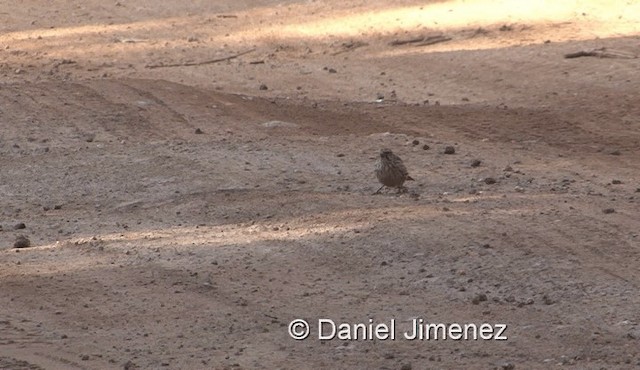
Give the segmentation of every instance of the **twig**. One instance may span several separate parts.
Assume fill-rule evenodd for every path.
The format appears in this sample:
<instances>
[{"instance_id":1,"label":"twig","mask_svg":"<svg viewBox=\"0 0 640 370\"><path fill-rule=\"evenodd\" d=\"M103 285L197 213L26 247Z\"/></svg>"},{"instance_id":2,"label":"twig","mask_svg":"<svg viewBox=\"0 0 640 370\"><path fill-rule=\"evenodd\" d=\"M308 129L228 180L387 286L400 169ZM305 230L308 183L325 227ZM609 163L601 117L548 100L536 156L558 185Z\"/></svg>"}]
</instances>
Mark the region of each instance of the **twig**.
<instances>
[{"instance_id":1,"label":"twig","mask_svg":"<svg viewBox=\"0 0 640 370\"><path fill-rule=\"evenodd\" d=\"M578 51L580 52L576 52L567 54L566 53L564 57L568 59L569 58L575 58L587 56L595 56L595 52L591 51Z\"/></svg>"},{"instance_id":2,"label":"twig","mask_svg":"<svg viewBox=\"0 0 640 370\"><path fill-rule=\"evenodd\" d=\"M448 41L452 40L452 38L445 36L441 35L439 36L432 36L427 38L422 42L415 44L415 46L426 46Z\"/></svg>"},{"instance_id":3,"label":"twig","mask_svg":"<svg viewBox=\"0 0 640 370\"><path fill-rule=\"evenodd\" d=\"M216 18L238 18L238 16L236 15L221 14L216 16L218 17Z\"/></svg>"},{"instance_id":4,"label":"twig","mask_svg":"<svg viewBox=\"0 0 640 370\"><path fill-rule=\"evenodd\" d=\"M365 42L357 41L358 42L343 43L342 45L343 49L333 53L330 55L334 56L347 52L352 51L360 47L366 46L370 45L369 44Z\"/></svg>"},{"instance_id":5,"label":"twig","mask_svg":"<svg viewBox=\"0 0 640 370\"><path fill-rule=\"evenodd\" d=\"M147 65L144 67L151 69L158 68L171 67L194 66L216 63L233 59L237 58L241 56L252 52L257 49L253 48L237 54L232 55L222 58L199 62L191 62L171 64L163 64Z\"/></svg>"},{"instance_id":6,"label":"twig","mask_svg":"<svg viewBox=\"0 0 640 370\"><path fill-rule=\"evenodd\" d=\"M401 40L395 40L390 42L389 45L393 46L397 46L411 43L415 43L423 41L426 38L422 36L416 38Z\"/></svg>"},{"instance_id":7,"label":"twig","mask_svg":"<svg viewBox=\"0 0 640 370\"><path fill-rule=\"evenodd\" d=\"M633 59L638 58L638 55L627 52L615 50L608 49L604 47L602 48L589 50L585 50L567 54L564 55L564 58L575 58L588 56L592 56L602 58L610 58Z\"/></svg>"},{"instance_id":8,"label":"twig","mask_svg":"<svg viewBox=\"0 0 640 370\"><path fill-rule=\"evenodd\" d=\"M409 44L416 44L413 46L425 46L434 44L442 42L450 41L452 39L444 35L433 35L425 37L423 36L415 38L402 40L395 40L389 43L389 45L394 46Z\"/></svg>"}]
</instances>

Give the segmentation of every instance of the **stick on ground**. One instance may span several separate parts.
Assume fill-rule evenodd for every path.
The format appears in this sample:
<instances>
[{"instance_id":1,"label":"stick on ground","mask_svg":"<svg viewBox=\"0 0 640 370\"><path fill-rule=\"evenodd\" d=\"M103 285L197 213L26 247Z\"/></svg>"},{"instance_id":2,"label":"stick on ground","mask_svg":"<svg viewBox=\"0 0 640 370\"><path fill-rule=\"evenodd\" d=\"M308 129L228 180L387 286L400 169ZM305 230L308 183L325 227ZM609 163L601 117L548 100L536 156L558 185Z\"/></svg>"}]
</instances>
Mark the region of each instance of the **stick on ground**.
<instances>
[{"instance_id":1,"label":"stick on ground","mask_svg":"<svg viewBox=\"0 0 640 370\"><path fill-rule=\"evenodd\" d=\"M432 36L427 38L422 42L415 44L415 46L426 46L434 44L443 42L450 41L452 38L442 35L438 36Z\"/></svg>"},{"instance_id":2,"label":"stick on ground","mask_svg":"<svg viewBox=\"0 0 640 370\"><path fill-rule=\"evenodd\" d=\"M414 38L401 40L395 40L390 42L389 45L396 46L408 44L414 44L414 46L425 46L448 41L452 39L444 35L433 35L426 37L422 36Z\"/></svg>"},{"instance_id":3,"label":"stick on ground","mask_svg":"<svg viewBox=\"0 0 640 370\"><path fill-rule=\"evenodd\" d=\"M597 57L602 58L613 58L630 59L634 59L638 57L638 55L624 51L609 49L603 47L603 48L588 50L584 50L563 55L565 59L574 58L589 56Z\"/></svg>"},{"instance_id":4,"label":"stick on ground","mask_svg":"<svg viewBox=\"0 0 640 370\"><path fill-rule=\"evenodd\" d=\"M158 68L171 67L194 66L216 63L233 59L252 52L257 49L253 48L240 53L221 58L210 60L199 62L191 62L171 64L163 64L147 65L144 67L151 69Z\"/></svg>"}]
</instances>

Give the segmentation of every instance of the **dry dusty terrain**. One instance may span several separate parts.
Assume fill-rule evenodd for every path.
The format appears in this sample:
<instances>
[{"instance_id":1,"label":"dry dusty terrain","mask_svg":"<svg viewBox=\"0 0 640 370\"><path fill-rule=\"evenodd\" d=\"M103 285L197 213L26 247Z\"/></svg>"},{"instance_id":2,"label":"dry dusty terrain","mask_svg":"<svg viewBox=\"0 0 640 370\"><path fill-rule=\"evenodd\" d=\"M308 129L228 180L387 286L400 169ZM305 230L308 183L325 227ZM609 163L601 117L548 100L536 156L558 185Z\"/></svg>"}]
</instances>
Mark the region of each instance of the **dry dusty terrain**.
<instances>
[{"instance_id":1,"label":"dry dusty terrain","mask_svg":"<svg viewBox=\"0 0 640 370\"><path fill-rule=\"evenodd\" d=\"M95 1L0 1L0 368L13 369L534 369L538 368L621 369L640 367L640 58L639 4L632 1L585 1L569 2L369 0L317 1ZM506 341L317 340L317 319L351 323L396 323L400 333L417 317L432 323L507 324ZM413 178L407 194L371 195L378 187L372 168L381 147L389 147L403 158ZM288 324L297 317L311 322L312 336L300 342L288 337ZM568 53L606 47L615 58L563 58ZM429 45L392 42L440 35L451 40ZM30 239L30 248L13 248L20 235ZM454 146L455 154L444 154L445 146Z\"/></svg>"}]
</instances>

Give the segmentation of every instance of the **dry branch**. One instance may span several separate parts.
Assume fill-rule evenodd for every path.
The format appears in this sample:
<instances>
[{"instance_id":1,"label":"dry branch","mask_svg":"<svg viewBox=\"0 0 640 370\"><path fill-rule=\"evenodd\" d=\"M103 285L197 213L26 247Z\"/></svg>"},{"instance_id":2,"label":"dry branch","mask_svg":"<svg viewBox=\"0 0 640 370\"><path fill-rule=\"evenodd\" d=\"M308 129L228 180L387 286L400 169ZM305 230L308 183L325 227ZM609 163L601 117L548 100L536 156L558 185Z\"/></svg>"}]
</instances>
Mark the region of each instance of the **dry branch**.
<instances>
[{"instance_id":1,"label":"dry branch","mask_svg":"<svg viewBox=\"0 0 640 370\"><path fill-rule=\"evenodd\" d=\"M191 62L171 64L163 64L147 65L144 67L151 69L157 68L172 67L195 66L216 63L233 59L252 52L257 49L253 48L240 53L221 58L210 60L199 62Z\"/></svg>"},{"instance_id":2,"label":"dry branch","mask_svg":"<svg viewBox=\"0 0 640 370\"><path fill-rule=\"evenodd\" d=\"M342 46L342 50L340 50L331 54L333 56L334 56L347 52L352 51L360 47L366 46L370 45L368 43L360 41L356 41L356 42L343 43Z\"/></svg>"},{"instance_id":3,"label":"dry branch","mask_svg":"<svg viewBox=\"0 0 640 370\"><path fill-rule=\"evenodd\" d=\"M443 42L450 41L452 38L442 35L440 36L434 36L426 38L425 41L416 44L415 46L426 46L434 44Z\"/></svg>"},{"instance_id":4,"label":"dry branch","mask_svg":"<svg viewBox=\"0 0 640 370\"><path fill-rule=\"evenodd\" d=\"M628 52L617 50L608 49L604 47L596 49L589 50L585 50L567 54L564 55L565 58L575 58L589 56L597 57L602 58L610 58L633 59L638 58L638 55Z\"/></svg>"},{"instance_id":5,"label":"dry branch","mask_svg":"<svg viewBox=\"0 0 640 370\"><path fill-rule=\"evenodd\" d=\"M389 43L389 45L394 46L409 44L416 44L413 46L425 46L434 44L442 42L450 41L452 39L444 35L434 35L425 37L423 36L415 38L400 40L395 40Z\"/></svg>"},{"instance_id":6,"label":"dry branch","mask_svg":"<svg viewBox=\"0 0 640 370\"><path fill-rule=\"evenodd\" d=\"M421 42L422 41L426 38L424 37L419 37L415 38L402 40L395 40L390 42L389 45L394 46L405 45L405 44Z\"/></svg>"}]
</instances>

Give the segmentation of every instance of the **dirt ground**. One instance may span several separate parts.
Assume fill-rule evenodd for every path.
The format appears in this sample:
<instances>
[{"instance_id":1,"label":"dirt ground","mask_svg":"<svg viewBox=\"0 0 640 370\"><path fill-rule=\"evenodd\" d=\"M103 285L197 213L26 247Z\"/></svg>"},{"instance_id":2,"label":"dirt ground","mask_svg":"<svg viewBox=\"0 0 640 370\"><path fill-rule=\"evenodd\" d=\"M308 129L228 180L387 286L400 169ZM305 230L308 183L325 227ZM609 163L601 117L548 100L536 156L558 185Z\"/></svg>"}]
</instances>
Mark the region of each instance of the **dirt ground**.
<instances>
[{"instance_id":1,"label":"dirt ground","mask_svg":"<svg viewBox=\"0 0 640 370\"><path fill-rule=\"evenodd\" d=\"M534 369L538 368L623 369L640 366L640 70L639 3L630 1L537 2L377 0L305 1L51 1L36 0L20 3L0 2L0 226L0 369ZM318 340L318 319L351 324L396 322L398 333L408 330L414 318L430 323L507 325L506 340L326 340ZM389 147L403 158L413 178L408 193L371 195L379 186L372 170L380 148ZM306 340L292 340L287 329L294 318L308 320L312 333ZM563 58L568 53L605 47L614 57ZM430 45L396 42L436 36L451 39ZM30 239L30 248L13 248L20 235ZM444 154L445 146L454 146L455 154Z\"/></svg>"}]
</instances>

